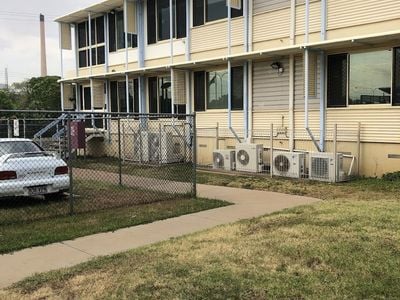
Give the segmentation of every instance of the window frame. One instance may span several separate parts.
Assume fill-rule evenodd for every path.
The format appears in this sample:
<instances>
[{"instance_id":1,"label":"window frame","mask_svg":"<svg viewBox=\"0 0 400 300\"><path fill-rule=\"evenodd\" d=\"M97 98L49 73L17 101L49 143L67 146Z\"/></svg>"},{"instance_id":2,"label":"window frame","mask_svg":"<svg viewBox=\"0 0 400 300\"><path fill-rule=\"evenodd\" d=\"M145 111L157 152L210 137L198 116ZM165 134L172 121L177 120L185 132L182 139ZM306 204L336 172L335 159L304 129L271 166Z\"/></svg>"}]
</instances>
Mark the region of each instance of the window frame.
<instances>
[{"instance_id":1,"label":"window frame","mask_svg":"<svg viewBox=\"0 0 400 300\"><path fill-rule=\"evenodd\" d=\"M126 102L126 80L116 80L110 81L110 98L113 94L112 87L115 83L116 91L116 97L117 111L114 111L112 105L113 105L111 97L110 106L109 111L117 113L133 113L137 114L140 110L140 103L138 97L136 100L136 96L139 97L139 94L135 87L139 88L138 87L138 78L133 78L128 80L129 97L133 97L129 101L129 111L127 111ZM124 101L121 101L120 84L124 85L123 87L124 91L122 94ZM126 107L124 111L120 111L122 107ZM137 103L137 108L136 106Z\"/></svg>"},{"instance_id":2,"label":"window frame","mask_svg":"<svg viewBox=\"0 0 400 300\"><path fill-rule=\"evenodd\" d=\"M199 1L195 3L197 3L201 4L202 2L202 8L203 10L201 16L195 13L195 8L196 10L197 6L193 4L191 9L191 13L193 17L192 23L192 27L197 27L202 26L207 24L211 24L215 22L219 22L224 20L228 18L228 16L221 18L209 21L208 18L208 0L192 0L194 1L192 2ZM231 7L231 19L234 19L239 17L243 17L243 0L241 0L241 9L239 10L236 9ZM195 21L195 15L197 19L198 18L197 22L193 22ZM225 4L226 8L226 13L227 11L227 7Z\"/></svg>"},{"instance_id":3,"label":"window frame","mask_svg":"<svg viewBox=\"0 0 400 300\"><path fill-rule=\"evenodd\" d=\"M400 48L400 47L380 48L374 49L369 51L363 50L354 51L348 52L341 52L328 54L327 57L341 54L347 56L347 65L346 72L347 70L346 87L346 101L345 106L328 106L328 79L325 83L326 93L325 92L326 102L325 107L328 109L339 109L348 108L353 109L371 107L369 108L378 107L393 107L400 106L400 99L398 105L393 102L394 93L395 65L395 49ZM352 54L376 52L380 52L381 51L392 51L391 66L391 82L390 86L391 88L390 103L381 103L359 104L349 104L350 82L350 66L351 62L350 57ZM328 58L325 62L326 66L326 79L329 75L328 64ZM399 80L400 78L400 70L399 72Z\"/></svg>"},{"instance_id":4,"label":"window frame","mask_svg":"<svg viewBox=\"0 0 400 300\"><path fill-rule=\"evenodd\" d=\"M105 50L106 52L105 37L106 33L104 29L105 16L103 15L91 18L91 39L94 40L94 44L89 42L89 20L78 23L78 28L84 24L85 40L85 46L80 47L80 36L79 29L77 34L78 36L77 51L78 49L78 64L79 68L88 68L92 66L100 66L105 64ZM102 19L103 27L103 41L98 44L99 33L97 29L97 25L100 19ZM80 56L82 52L86 52L85 64L82 64L81 58ZM104 55L102 56L104 60L99 61L99 52L104 47ZM90 59L91 51L96 51L94 56L92 52L92 64L90 64Z\"/></svg>"},{"instance_id":5,"label":"window frame","mask_svg":"<svg viewBox=\"0 0 400 300\"><path fill-rule=\"evenodd\" d=\"M204 85L203 83L204 89L203 93L204 95L204 104L203 102L204 109L200 110L196 109L196 102L195 83L196 85L195 79L194 75L192 80L193 92L193 105L194 111L198 112L221 111L228 111L228 107L224 108L209 108L207 104L209 99L208 98L208 82L207 78L208 78L210 72L227 71L229 70L222 68L218 68L216 69L210 69L201 71L197 71L193 73L199 73L204 72L203 80L204 78ZM231 111L239 112L244 110L243 100L244 98L244 77L245 79L244 72L245 68L241 65L235 65L231 67L231 73L233 73L232 70L242 68L242 79L243 89L241 107L233 107L233 87L232 89L233 84L234 84L232 79L231 83L231 87L230 85L231 93ZM229 103L226 104L229 106Z\"/></svg>"},{"instance_id":6,"label":"window frame","mask_svg":"<svg viewBox=\"0 0 400 300\"><path fill-rule=\"evenodd\" d=\"M126 49L125 40L125 31L124 27L122 32L123 34L123 46L121 47L119 46L118 41L119 36L118 21L119 21L118 17L122 15L122 21L124 25L124 18L125 18L123 10L117 10L112 13L108 14L109 18L109 22L108 27L107 29L110 41L109 42L109 46L107 50L110 53L116 53L118 52ZM132 33L128 33L128 49L134 49L138 47L138 43L137 34ZM111 17L110 19L111 14L114 22L110 21ZM113 41L111 44L111 39L113 39ZM111 45L113 45L113 46L111 50ZM112 32L111 34L112 30L113 29L113 34ZM112 25L113 27L112 29L111 27Z\"/></svg>"}]
</instances>

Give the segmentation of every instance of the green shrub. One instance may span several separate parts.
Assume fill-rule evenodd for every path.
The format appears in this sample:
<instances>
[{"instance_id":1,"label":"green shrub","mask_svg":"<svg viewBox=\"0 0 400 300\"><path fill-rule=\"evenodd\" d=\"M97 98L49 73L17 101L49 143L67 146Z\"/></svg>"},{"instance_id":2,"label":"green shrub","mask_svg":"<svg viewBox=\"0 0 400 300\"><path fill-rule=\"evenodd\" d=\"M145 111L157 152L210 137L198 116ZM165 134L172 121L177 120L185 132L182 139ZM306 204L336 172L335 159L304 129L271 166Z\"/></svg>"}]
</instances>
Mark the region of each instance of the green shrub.
<instances>
[{"instance_id":1,"label":"green shrub","mask_svg":"<svg viewBox=\"0 0 400 300\"><path fill-rule=\"evenodd\" d=\"M400 171L397 172L389 173L384 174L382 178L385 180L390 181L400 181Z\"/></svg>"}]
</instances>

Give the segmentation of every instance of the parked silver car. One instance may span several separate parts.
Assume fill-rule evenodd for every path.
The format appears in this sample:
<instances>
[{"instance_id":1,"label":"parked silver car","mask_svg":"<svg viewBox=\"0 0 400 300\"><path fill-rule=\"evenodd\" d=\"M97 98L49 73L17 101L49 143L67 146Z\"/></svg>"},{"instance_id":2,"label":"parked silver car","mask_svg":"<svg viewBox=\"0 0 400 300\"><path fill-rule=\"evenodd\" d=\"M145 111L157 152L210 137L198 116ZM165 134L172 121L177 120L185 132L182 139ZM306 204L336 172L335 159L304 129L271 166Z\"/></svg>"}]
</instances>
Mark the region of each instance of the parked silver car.
<instances>
[{"instance_id":1,"label":"parked silver car","mask_svg":"<svg viewBox=\"0 0 400 300\"><path fill-rule=\"evenodd\" d=\"M69 189L70 184L68 167L64 161L56 155L45 151L38 145L31 140L16 138L14 139L0 139L0 197L17 196L33 196L42 195L49 197L59 194Z\"/></svg>"}]
</instances>

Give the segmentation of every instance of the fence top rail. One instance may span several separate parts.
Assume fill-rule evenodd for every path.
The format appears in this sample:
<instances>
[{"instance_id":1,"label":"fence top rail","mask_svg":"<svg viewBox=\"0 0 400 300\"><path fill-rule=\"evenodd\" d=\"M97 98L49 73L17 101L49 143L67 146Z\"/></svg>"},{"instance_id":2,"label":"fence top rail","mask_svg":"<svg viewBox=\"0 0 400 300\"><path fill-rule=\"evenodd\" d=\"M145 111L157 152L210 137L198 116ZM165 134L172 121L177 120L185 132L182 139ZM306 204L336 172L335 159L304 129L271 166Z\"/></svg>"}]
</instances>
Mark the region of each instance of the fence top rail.
<instances>
[{"instance_id":1,"label":"fence top rail","mask_svg":"<svg viewBox=\"0 0 400 300\"><path fill-rule=\"evenodd\" d=\"M169 118L174 117L178 118L179 117L194 117L196 113L190 114L184 114L174 113L176 114L168 113L150 113L116 112L91 111L65 111L43 110L0 110L0 116L3 114L55 114L78 115L107 115L121 117L119 116L146 117L167 117Z\"/></svg>"}]
</instances>

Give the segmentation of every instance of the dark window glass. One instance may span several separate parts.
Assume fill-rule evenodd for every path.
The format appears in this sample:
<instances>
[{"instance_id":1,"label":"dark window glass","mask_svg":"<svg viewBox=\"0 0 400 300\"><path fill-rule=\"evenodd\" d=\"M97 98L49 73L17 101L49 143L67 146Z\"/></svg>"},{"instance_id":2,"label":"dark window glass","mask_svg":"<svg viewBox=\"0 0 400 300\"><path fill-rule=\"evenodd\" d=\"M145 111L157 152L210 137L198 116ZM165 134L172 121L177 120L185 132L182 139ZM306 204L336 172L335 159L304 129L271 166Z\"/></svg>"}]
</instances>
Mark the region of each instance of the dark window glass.
<instances>
[{"instance_id":1,"label":"dark window glass","mask_svg":"<svg viewBox=\"0 0 400 300\"><path fill-rule=\"evenodd\" d=\"M78 47L81 48L85 47L87 46L86 35L86 22L83 22L78 24Z\"/></svg>"},{"instance_id":2,"label":"dark window glass","mask_svg":"<svg viewBox=\"0 0 400 300\"><path fill-rule=\"evenodd\" d=\"M162 113L168 113L166 114L172 113L172 109L171 104L172 103L171 98L171 81L170 77L162 77L160 78L159 79L159 104L160 108L159 112Z\"/></svg>"},{"instance_id":3,"label":"dark window glass","mask_svg":"<svg viewBox=\"0 0 400 300\"><path fill-rule=\"evenodd\" d=\"M97 18L96 19L96 26L97 40L97 44L100 44L105 42L104 33L104 17L99 17Z\"/></svg>"},{"instance_id":4,"label":"dark window glass","mask_svg":"<svg viewBox=\"0 0 400 300\"><path fill-rule=\"evenodd\" d=\"M157 96L157 77L151 77L149 78L148 79L149 98L149 113L158 113Z\"/></svg>"},{"instance_id":5,"label":"dark window glass","mask_svg":"<svg viewBox=\"0 0 400 300\"><path fill-rule=\"evenodd\" d=\"M124 12L120 11L116 13L116 17L117 35L117 49L124 49L125 47L125 43L124 24L124 18L123 13Z\"/></svg>"},{"instance_id":6,"label":"dark window glass","mask_svg":"<svg viewBox=\"0 0 400 300\"><path fill-rule=\"evenodd\" d=\"M85 50L81 50L83 51L79 51L79 66L80 68L87 67L88 63L87 62L87 51Z\"/></svg>"},{"instance_id":7,"label":"dark window glass","mask_svg":"<svg viewBox=\"0 0 400 300\"><path fill-rule=\"evenodd\" d=\"M110 89L111 107L111 112L118 112L118 90L117 83L116 81L112 81L111 83L110 81Z\"/></svg>"},{"instance_id":8,"label":"dark window glass","mask_svg":"<svg viewBox=\"0 0 400 300\"><path fill-rule=\"evenodd\" d=\"M93 48L91 49L92 55L92 65L97 65L97 57L96 52L97 54L97 48Z\"/></svg>"},{"instance_id":9,"label":"dark window glass","mask_svg":"<svg viewBox=\"0 0 400 300\"><path fill-rule=\"evenodd\" d=\"M232 78L231 83L232 99L231 97L232 103L232 110L243 110L243 94L244 90L243 81L243 68L244 67L241 66L237 67L233 67L232 70Z\"/></svg>"},{"instance_id":10,"label":"dark window glass","mask_svg":"<svg viewBox=\"0 0 400 300\"><path fill-rule=\"evenodd\" d=\"M222 71L215 71L206 73L207 85L207 109L228 109L228 73L226 69Z\"/></svg>"},{"instance_id":11,"label":"dark window glass","mask_svg":"<svg viewBox=\"0 0 400 300\"><path fill-rule=\"evenodd\" d=\"M158 16L157 14L158 35L158 40L165 40L170 38L170 17L169 0L157 0L157 10Z\"/></svg>"},{"instance_id":12,"label":"dark window glass","mask_svg":"<svg viewBox=\"0 0 400 300\"><path fill-rule=\"evenodd\" d=\"M205 111L205 96L206 89L205 84L205 72L201 71L197 72L194 72L194 105L195 111Z\"/></svg>"},{"instance_id":13,"label":"dark window glass","mask_svg":"<svg viewBox=\"0 0 400 300\"><path fill-rule=\"evenodd\" d=\"M340 54L328 56L327 87L327 107L346 107L347 97L347 54Z\"/></svg>"},{"instance_id":14,"label":"dark window glass","mask_svg":"<svg viewBox=\"0 0 400 300\"><path fill-rule=\"evenodd\" d=\"M134 110L134 85L132 80L130 80L129 83L129 111L131 114Z\"/></svg>"},{"instance_id":15,"label":"dark window glass","mask_svg":"<svg viewBox=\"0 0 400 300\"><path fill-rule=\"evenodd\" d=\"M115 14L111 14L110 12L109 17L109 52L115 52L116 50L116 37Z\"/></svg>"},{"instance_id":16,"label":"dark window glass","mask_svg":"<svg viewBox=\"0 0 400 300\"><path fill-rule=\"evenodd\" d=\"M394 67L393 74L393 103L391 103L395 106L400 106L400 48L395 48L394 51L394 60L393 69Z\"/></svg>"},{"instance_id":17,"label":"dark window glass","mask_svg":"<svg viewBox=\"0 0 400 300\"><path fill-rule=\"evenodd\" d=\"M241 8L240 10L232 8L231 9L231 14L232 18L243 16L243 0L241 2Z\"/></svg>"},{"instance_id":18,"label":"dark window glass","mask_svg":"<svg viewBox=\"0 0 400 300\"><path fill-rule=\"evenodd\" d=\"M129 32L128 37L128 47L135 48L137 48L137 35L135 34L130 34Z\"/></svg>"},{"instance_id":19,"label":"dark window glass","mask_svg":"<svg viewBox=\"0 0 400 300\"><path fill-rule=\"evenodd\" d=\"M95 19L91 19L91 45L95 45L96 43L96 21Z\"/></svg>"},{"instance_id":20,"label":"dark window glass","mask_svg":"<svg viewBox=\"0 0 400 300\"><path fill-rule=\"evenodd\" d=\"M199 26L204 24L205 17L204 16L204 0L193 0L193 26Z\"/></svg>"},{"instance_id":21,"label":"dark window glass","mask_svg":"<svg viewBox=\"0 0 400 300\"><path fill-rule=\"evenodd\" d=\"M227 11L226 0L206 0L206 18L207 22L213 21L225 18L227 18Z\"/></svg>"},{"instance_id":22,"label":"dark window glass","mask_svg":"<svg viewBox=\"0 0 400 300\"><path fill-rule=\"evenodd\" d=\"M0 142L0 156L2 156L6 154L27 153L37 152L41 152L44 150L39 147L39 146L32 142L24 141L12 141L14 142L2 141L4 142Z\"/></svg>"},{"instance_id":23,"label":"dark window glass","mask_svg":"<svg viewBox=\"0 0 400 300\"><path fill-rule=\"evenodd\" d=\"M84 101L84 105L83 109L86 110L90 110L91 108L91 88L89 87L84 87L83 90Z\"/></svg>"},{"instance_id":24,"label":"dark window glass","mask_svg":"<svg viewBox=\"0 0 400 300\"><path fill-rule=\"evenodd\" d=\"M133 86L134 92L133 90L134 100L134 113L139 113L139 81L138 79L134 79L133 82Z\"/></svg>"},{"instance_id":25,"label":"dark window glass","mask_svg":"<svg viewBox=\"0 0 400 300\"><path fill-rule=\"evenodd\" d=\"M156 4L155 0L148 0L147 3L147 30L148 44L152 44L156 43Z\"/></svg>"},{"instance_id":26,"label":"dark window glass","mask_svg":"<svg viewBox=\"0 0 400 300\"><path fill-rule=\"evenodd\" d=\"M393 54L391 50L381 50L379 51L375 51L360 53L349 54L349 69L348 104L350 105L365 104L391 104L391 94L393 59Z\"/></svg>"},{"instance_id":27,"label":"dark window glass","mask_svg":"<svg viewBox=\"0 0 400 300\"><path fill-rule=\"evenodd\" d=\"M182 38L186 37L186 0L176 0L176 37L178 38Z\"/></svg>"},{"instance_id":28,"label":"dark window glass","mask_svg":"<svg viewBox=\"0 0 400 300\"><path fill-rule=\"evenodd\" d=\"M120 112L127 112L126 94L126 82L124 81L122 82L118 82L118 92L119 104Z\"/></svg>"},{"instance_id":29,"label":"dark window glass","mask_svg":"<svg viewBox=\"0 0 400 300\"><path fill-rule=\"evenodd\" d=\"M97 48L97 64L104 64L105 62L105 47L103 46Z\"/></svg>"}]
</instances>

